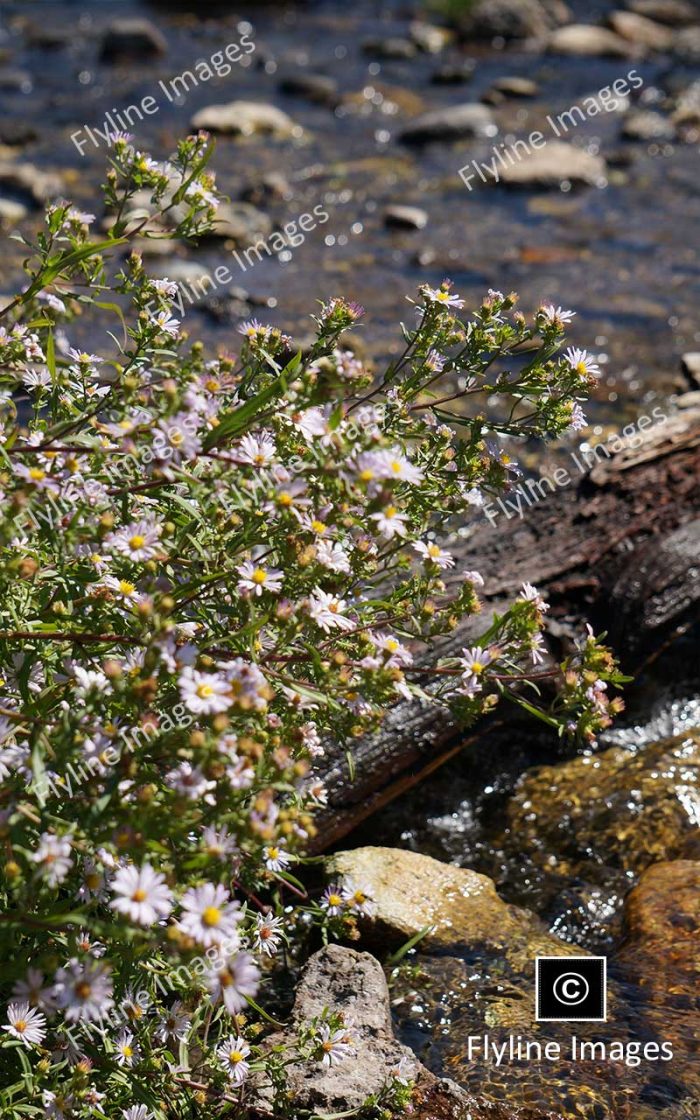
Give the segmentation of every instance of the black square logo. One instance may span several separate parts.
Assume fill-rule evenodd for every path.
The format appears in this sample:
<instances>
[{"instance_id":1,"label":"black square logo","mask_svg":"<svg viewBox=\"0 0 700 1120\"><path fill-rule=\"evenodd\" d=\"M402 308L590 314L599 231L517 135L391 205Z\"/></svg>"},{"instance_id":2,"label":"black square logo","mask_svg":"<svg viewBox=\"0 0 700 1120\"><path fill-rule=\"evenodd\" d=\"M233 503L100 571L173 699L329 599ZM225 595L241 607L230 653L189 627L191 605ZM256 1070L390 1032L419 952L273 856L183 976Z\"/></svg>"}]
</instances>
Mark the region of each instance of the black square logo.
<instances>
[{"instance_id":1,"label":"black square logo","mask_svg":"<svg viewBox=\"0 0 700 1120\"><path fill-rule=\"evenodd\" d=\"M601 1022L606 1020L606 971L607 961L605 957L541 957L536 959L536 1021L562 1021L571 1022L584 1021Z\"/></svg>"}]
</instances>

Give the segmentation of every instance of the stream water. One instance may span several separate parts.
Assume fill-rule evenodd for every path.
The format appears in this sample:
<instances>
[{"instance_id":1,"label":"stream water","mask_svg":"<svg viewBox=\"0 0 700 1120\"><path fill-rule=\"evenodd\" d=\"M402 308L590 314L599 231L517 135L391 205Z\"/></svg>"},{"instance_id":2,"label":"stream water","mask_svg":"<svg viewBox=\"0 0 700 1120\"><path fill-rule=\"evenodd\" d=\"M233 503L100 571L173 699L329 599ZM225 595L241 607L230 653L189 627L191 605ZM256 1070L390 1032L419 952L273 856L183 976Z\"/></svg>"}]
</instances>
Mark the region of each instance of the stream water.
<instances>
[{"instance_id":1,"label":"stream water","mask_svg":"<svg viewBox=\"0 0 700 1120\"><path fill-rule=\"evenodd\" d=\"M251 196L279 227L322 205L329 218L292 251L241 268L228 245L219 241L155 263L164 272L228 265L233 273L233 298L185 311L190 329L223 349L236 349L236 324L254 314L302 339L309 334L316 300L340 293L366 306L361 345L378 362L399 351L406 298L422 281L435 285L446 275L473 307L489 287L520 291L525 311L549 300L577 310L571 341L594 351L604 371L588 411L594 436L620 428L682 389L679 355L700 348L697 320L698 256L691 234L700 217L696 145L670 141L632 142L622 139L622 113L600 115L579 126L571 139L609 161L603 184L579 189L511 191L483 183L468 192L457 171L470 160L488 160L492 145L546 126L546 114L559 113L635 68L643 80L641 104L666 111L671 98L695 77L687 62L658 55L641 60L555 57L514 45L473 44L388 60L366 43L407 36L410 20L427 13L410 3L327 0L305 4L99 2L95 0L5 0L0 19L0 161L20 161L62 174L66 196L93 211L106 151L89 143L81 157L70 136L86 126L101 127L107 113L155 96L159 109L134 128L138 145L164 157L201 107L237 100L275 103L300 126L292 139L220 137L213 162L220 187L234 200ZM539 765L562 763L555 745L526 728L511 728L505 738L485 742L369 825L357 842L407 846L491 875L505 899L538 912L552 933L591 952L609 953L619 944L621 901L637 876L623 859L602 860L594 847L572 860L534 842L524 849L510 813L522 774ZM516 1071L494 1075L489 1085L464 1056L464 1035L482 1024L500 1025L492 1004L519 981L504 964L477 957L423 960L423 986L397 993L397 1021L402 1032L431 1066L499 1099L535 1104L588 1120L689 1120L700 1117L698 972L679 967L671 1002L616 974L623 1012L615 1029L653 1035L663 1027L678 1040L680 1056L672 1074L644 1077L626 1068L579 1079L569 1070L543 1068L535 1081ZM695 643L688 638L676 660L663 661L632 689L630 714L601 746L622 746L634 755L650 744L699 724ZM492 109L499 134L489 139L406 147L397 137L404 123L425 110L479 99L495 79L527 76L539 87L532 99L508 98ZM152 19L168 42L159 58L109 65L99 60L101 35L112 17L132 15ZM168 100L161 86L246 32L257 45L246 65L234 65L230 75L201 83L179 103ZM331 107L280 90L281 80L310 74L329 76L338 86ZM420 206L428 217L423 229L387 229L383 212L394 203ZM435 83L436 70L472 59L474 75L462 85ZM570 0L573 17L589 21L613 6L600 0ZM6 257L0 288L8 293L20 279L20 246ZM698 812L696 771L686 819ZM28 214L19 227L31 231L37 214ZM0 199L18 197L0 183ZM75 328L89 340L90 326ZM548 796L556 804L556 781Z\"/></svg>"}]
</instances>

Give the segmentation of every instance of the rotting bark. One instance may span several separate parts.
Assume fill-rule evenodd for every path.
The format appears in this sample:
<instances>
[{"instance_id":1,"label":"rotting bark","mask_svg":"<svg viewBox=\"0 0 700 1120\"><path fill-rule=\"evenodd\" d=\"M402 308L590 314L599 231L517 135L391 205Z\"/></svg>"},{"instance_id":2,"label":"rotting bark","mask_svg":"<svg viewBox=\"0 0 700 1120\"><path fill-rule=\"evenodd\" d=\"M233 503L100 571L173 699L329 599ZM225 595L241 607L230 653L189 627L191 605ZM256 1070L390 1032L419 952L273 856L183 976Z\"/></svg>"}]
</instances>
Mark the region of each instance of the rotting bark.
<instances>
[{"instance_id":1,"label":"rotting bark","mask_svg":"<svg viewBox=\"0 0 700 1120\"><path fill-rule=\"evenodd\" d=\"M700 394L688 394L687 405L662 424L646 432L637 450L628 446L567 487L548 493L521 518L501 516L494 527L481 520L470 536L447 542L457 562L445 583L460 579L463 570L479 569L485 577L482 615L469 618L437 646L434 655L447 656L457 653L483 630L492 612L503 608L527 580L545 592L551 605L546 634L553 655L565 654L588 621L597 632L604 630L625 671L633 671L658 655L661 649L700 618L700 398ZM328 806L317 815L318 835L312 846L317 852L331 847L361 822L450 759L494 723L494 716L482 721L467 734L433 707L400 701L389 714L380 732L346 746L330 744L319 768L328 789Z\"/></svg>"}]
</instances>

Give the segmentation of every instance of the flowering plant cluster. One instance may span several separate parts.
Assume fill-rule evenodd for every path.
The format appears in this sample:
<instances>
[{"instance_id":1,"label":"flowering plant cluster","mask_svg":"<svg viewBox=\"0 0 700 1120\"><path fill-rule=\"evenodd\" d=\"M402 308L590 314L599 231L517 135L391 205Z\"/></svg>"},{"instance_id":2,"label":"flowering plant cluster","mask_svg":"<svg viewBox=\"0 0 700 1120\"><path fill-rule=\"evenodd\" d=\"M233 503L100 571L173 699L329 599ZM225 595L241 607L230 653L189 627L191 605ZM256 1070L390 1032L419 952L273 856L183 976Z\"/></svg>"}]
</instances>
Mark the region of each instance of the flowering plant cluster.
<instances>
[{"instance_id":1,"label":"flowering plant cluster","mask_svg":"<svg viewBox=\"0 0 700 1120\"><path fill-rule=\"evenodd\" d=\"M272 980L312 920L329 936L343 935L372 904L361 884L339 884L312 902L299 875L324 788L316 772L328 738L345 741L371 730L402 697L455 708L471 720L508 695L563 731L591 739L610 719L606 685L619 679L609 655L590 634L563 669L541 668L544 601L528 584L508 611L484 625L483 637L459 658L436 660L431 647L480 607L479 591L489 573L455 571L455 557L436 538L516 477L517 467L493 437L555 435L580 422L579 402L596 370L585 352L558 353L568 312L544 306L530 323L514 310L515 297L492 292L467 322L450 284L421 288L401 357L375 379L343 341L362 309L337 297L319 307L315 344L303 356L278 329L247 322L228 352L209 356L172 315L175 284L150 278L135 251L113 270L114 252L136 236L192 237L206 228L217 202L206 136L184 140L172 161L160 165L117 136L106 189L110 234L101 242L90 237L92 218L64 202L51 207L35 243L27 245L28 285L4 310L0 338L0 833L0 946L2 1001L0 1105L1 1116L149 1120L191 1117L194 1101L214 1115L233 1115L257 1079L282 1089L289 1060L334 1064L352 1051L352 1026L329 1014L305 1028L289 1055L264 1047ZM82 317L94 327L102 315L112 319L99 355L73 344ZM558 677L557 699L546 709L536 688L538 674ZM492 417L464 407L476 393L502 402Z\"/></svg>"}]
</instances>

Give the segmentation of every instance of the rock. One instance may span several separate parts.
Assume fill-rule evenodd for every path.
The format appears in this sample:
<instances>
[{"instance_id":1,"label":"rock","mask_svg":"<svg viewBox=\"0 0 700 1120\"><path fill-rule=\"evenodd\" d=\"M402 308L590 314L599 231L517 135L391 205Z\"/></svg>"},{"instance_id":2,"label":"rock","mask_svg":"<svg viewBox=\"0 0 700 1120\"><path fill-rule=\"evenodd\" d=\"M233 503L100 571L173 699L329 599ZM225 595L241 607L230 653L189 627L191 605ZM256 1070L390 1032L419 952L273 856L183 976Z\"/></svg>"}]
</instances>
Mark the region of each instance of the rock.
<instances>
[{"instance_id":1,"label":"rock","mask_svg":"<svg viewBox=\"0 0 700 1120\"><path fill-rule=\"evenodd\" d=\"M495 105L501 103L509 97L516 98L528 98L536 96L539 91L538 83L526 78L514 76L501 78L494 82L482 96L481 100L486 103Z\"/></svg>"},{"instance_id":2,"label":"rock","mask_svg":"<svg viewBox=\"0 0 700 1120\"><path fill-rule=\"evenodd\" d=\"M7 68L0 66L0 90L7 91L27 93L31 92L33 85L32 75L26 71L15 69Z\"/></svg>"},{"instance_id":3,"label":"rock","mask_svg":"<svg viewBox=\"0 0 700 1120\"><path fill-rule=\"evenodd\" d=\"M700 127L700 80L696 80L680 92L676 105L671 117L672 122L677 126L682 137L691 143L698 138L697 131Z\"/></svg>"},{"instance_id":4,"label":"rock","mask_svg":"<svg viewBox=\"0 0 700 1120\"><path fill-rule=\"evenodd\" d=\"M407 229L419 230L426 227L428 220L428 214L423 210L417 207L402 205L394 205L386 208L384 214L384 222L386 226Z\"/></svg>"},{"instance_id":5,"label":"rock","mask_svg":"<svg viewBox=\"0 0 700 1120\"><path fill-rule=\"evenodd\" d=\"M670 49L674 39L674 33L666 27L638 14L625 11L612 12L609 18L609 24L614 32L632 43L658 51L666 51Z\"/></svg>"},{"instance_id":6,"label":"rock","mask_svg":"<svg viewBox=\"0 0 700 1120\"><path fill-rule=\"evenodd\" d=\"M687 61L693 63L700 62L700 26L693 26L685 28L677 33L674 43L674 51L678 56Z\"/></svg>"},{"instance_id":7,"label":"rock","mask_svg":"<svg viewBox=\"0 0 700 1120\"><path fill-rule=\"evenodd\" d=\"M691 385L700 388L700 352L686 352L681 359L681 368Z\"/></svg>"},{"instance_id":8,"label":"rock","mask_svg":"<svg viewBox=\"0 0 700 1120\"><path fill-rule=\"evenodd\" d=\"M416 20L411 23L409 28L411 39L422 52L428 54L436 54L443 50L450 40L450 35L447 29Z\"/></svg>"},{"instance_id":9,"label":"rock","mask_svg":"<svg viewBox=\"0 0 700 1120\"><path fill-rule=\"evenodd\" d=\"M478 0L475 6L467 6L467 14L460 20L460 29L465 35L473 38L488 39L501 37L507 40L540 37L544 35L554 27L557 21L539 0Z\"/></svg>"},{"instance_id":10,"label":"rock","mask_svg":"<svg viewBox=\"0 0 700 1120\"><path fill-rule=\"evenodd\" d=\"M473 59L464 59L456 62L447 62L434 72L431 77L431 83L439 85L452 85L463 84L472 80L477 65Z\"/></svg>"},{"instance_id":11,"label":"rock","mask_svg":"<svg viewBox=\"0 0 700 1120\"><path fill-rule=\"evenodd\" d=\"M673 123L661 114L650 110L640 110L631 112L625 116L622 129L623 136L628 139L645 141L662 140L672 140L675 136L675 129Z\"/></svg>"},{"instance_id":12,"label":"rock","mask_svg":"<svg viewBox=\"0 0 700 1120\"><path fill-rule=\"evenodd\" d=\"M538 864L561 875L577 875L594 880L606 866L638 873L655 861L673 859L682 855L689 838L697 835L700 816L700 732L696 731L642 747L636 753L620 746L524 774L508 809L511 845L528 854Z\"/></svg>"},{"instance_id":13,"label":"rock","mask_svg":"<svg viewBox=\"0 0 700 1120\"><path fill-rule=\"evenodd\" d=\"M0 161L0 187L4 194L16 196L18 201L33 207L41 207L47 202L61 195L63 190L63 182L58 173L43 170L30 163L14 163L7 161Z\"/></svg>"},{"instance_id":14,"label":"rock","mask_svg":"<svg viewBox=\"0 0 700 1120\"><path fill-rule=\"evenodd\" d=\"M559 188L565 183L595 185L605 181L606 173L606 163L602 157L591 154L580 148L562 141L551 140L542 148L537 150L515 163L499 170L500 182L509 187L516 188L524 187Z\"/></svg>"},{"instance_id":15,"label":"rock","mask_svg":"<svg viewBox=\"0 0 700 1120\"><path fill-rule=\"evenodd\" d=\"M334 79L324 75L299 72L281 77L278 87L280 92L301 97L313 103L334 107L339 103L338 86Z\"/></svg>"},{"instance_id":16,"label":"rock","mask_svg":"<svg viewBox=\"0 0 700 1120\"><path fill-rule=\"evenodd\" d=\"M10 118L0 119L0 144L4 144L12 147L16 146L18 147L23 146L32 141L38 139L39 133L35 125L25 120L19 120Z\"/></svg>"},{"instance_id":17,"label":"rock","mask_svg":"<svg viewBox=\"0 0 700 1120\"><path fill-rule=\"evenodd\" d=\"M391 1071L403 1062L407 1077L420 1083L422 1093L439 1094L443 1107L450 1106L455 1120L467 1120L471 1099L450 1081L439 1081L425 1070L410 1049L394 1039L387 982L379 962L368 953L330 944L315 954L307 964L297 990L289 1033L292 1044L300 1026L321 1015L328 1009L341 1013L351 1026L356 1053L327 1069L314 1059L286 1066L287 1088L295 1109L316 1111L360 1110L370 1095L381 1093L391 1078ZM263 1113L272 1109L272 1087L263 1080L262 1074L254 1074L250 1082L254 1107ZM287 1032L271 1036L265 1043L266 1049L285 1043Z\"/></svg>"},{"instance_id":18,"label":"rock","mask_svg":"<svg viewBox=\"0 0 700 1120\"><path fill-rule=\"evenodd\" d=\"M271 171L251 180L241 191L241 198L246 201L258 206L274 201L289 200L292 196L292 188L288 180L282 172Z\"/></svg>"},{"instance_id":19,"label":"rock","mask_svg":"<svg viewBox=\"0 0 700 1120\"><path fill-rule=\"evenodd\" d=\"M688 0L627 0L626 6L630 11L655 21L673 26L681 26L694 23L698 18L698 9Z\"/></svg>"},{"instance_id":20,"label":"rock","mask_svg":"<svg viewBox=\"0 0 700 1120\"><path fill-rule=\"evenodd\" d=\"M408 60L414 58L418 51L416 44L410 39L397 36L383 38L373 38L364 41L362 46L364 53L371 57L389 60Z\"/></svg>"},{"instance_id":21,"label":"rock","mask_svg":"<svg viewBox=\"0 0 700 1120\"><path fill-rule=\"evenodd\" d=\"M641 53L641 49L607 28L586 24L574 24L554 30L547 39L547 48L550 53L584 57L609 57L628 58Z\"/></svg>"},{"instance_id":22,"label":"rock","mask_svg":"<svg viewBox=\"0 0 700 1120\"><path fill-rule=\"evenodd\" d=\"M485 946L492 952L502 952L513 964L523 964L535 954L545 955L555 949L563 955L576 955L580 950L564 944L547 933L542 923L531 912L502 902L491 879L474 871L444 863L411 851L381 847L364 847L334 854L326 860L327 873L366 887L374 900L374 914L359 923L365 936L385 944L400 944L429 927L429 931L419 943L423 951L441 951L462 946Z\"/></svg>"},{"instance_id":23,"label":"rock","mask_svg":"<svg viewBox=\"0 0 700 1120\"><path fill-rule=\"evenodd\" d=\"M246 101L235 101L225 104L208 106L197 112L192 119L191 125L195 130L200 128L219 133L243 136L258 134L265 134L280 137L288 137L300 134L301 128L284 112L272 104Z\"/></svg>"},{"instance_id":24,"label":"rock","mask_svg":"<svg viewBox=\"0 0 700 1120\"><path fill-rule=\"evenodd\" d=\"M478 136L491 137L498 132L489 108L477 103L464 103L430 111L415 118L404 127L399 138L406 143L426 143L432 141L451 141Z\"/></svg>"},{"instance_id":25,"label":"rock","mask_svg":"<svg viewBox=\"0 0 700 1120\"><path fill-rule=\"evenodd\" d=\"M114 20L107 29L103 38L101 52L101 60L111 62L122 60L147 60L165 54L167 50L167 42L159 29L146 19L126 17Z\"/></svg>"},{"instance_id":26,"label":"rock","mask_svg":"<svg viewBox=\"0 0 700 1120\"><path fill-rule=\"evenodd\" d=\"M24 219L29 213L28 209L20 203L10 199L0 197L0 224L4 226L15 225Z\"/></svg>"},{"instance_id":27,"label":"rock","mask_svg":"<svg viewBox=\"0 0 700 1120\"><path fill-rule=\"evenodd\" d=\"M268 215L247 202L234 202L230 203L221 203L217 210L210 237L235 241L236 245L245 247L269 236L273 227L272 221Z\"/></svg>"}]
</instances>

